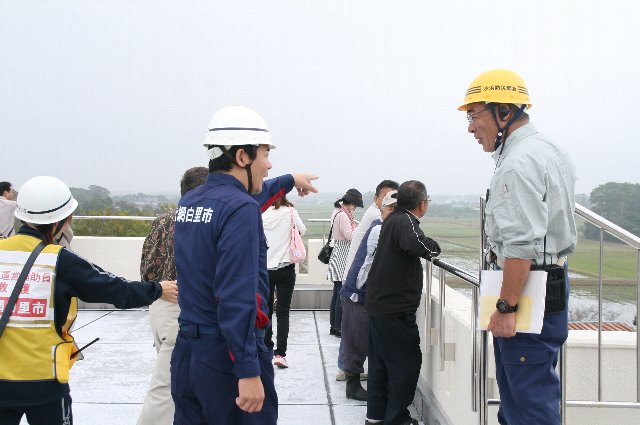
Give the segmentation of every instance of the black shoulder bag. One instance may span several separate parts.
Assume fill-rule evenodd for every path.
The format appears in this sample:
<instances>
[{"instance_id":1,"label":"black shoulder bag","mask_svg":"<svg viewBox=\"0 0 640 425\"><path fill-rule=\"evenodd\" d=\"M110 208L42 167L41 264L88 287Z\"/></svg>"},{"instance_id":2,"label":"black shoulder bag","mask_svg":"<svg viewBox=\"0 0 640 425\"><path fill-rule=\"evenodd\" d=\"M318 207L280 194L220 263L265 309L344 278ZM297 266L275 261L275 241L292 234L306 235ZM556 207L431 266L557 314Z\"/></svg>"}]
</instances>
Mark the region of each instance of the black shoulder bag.
<instances>
[{"instance_id":1,"label":"black shoulder bag","mask_svg":"<svg viewBox=\"0 0 640 425\"><path fill-rule=\"evenodd\" d=\"M10 297L6 305L1 318L0 319L0 336L3 334L12 312L29 273L37 257L46 246L45 242L41 242L32 252L28 258L18 279Z\"/></svg>"},{"instance_id":2,"label":"black shoulder bag","mask_svg":"<svg viewBox=\"0 0 640 425\"><path fill-rule=\"evenodd\" d=\"M318 255L318 260L324 264L328 264L330 260L333 248L330 244L331 243L332 231L336 216L339 212L334 217L330 230L328 238L326 243L320 251Z\"/></svg>"}]
</instances>

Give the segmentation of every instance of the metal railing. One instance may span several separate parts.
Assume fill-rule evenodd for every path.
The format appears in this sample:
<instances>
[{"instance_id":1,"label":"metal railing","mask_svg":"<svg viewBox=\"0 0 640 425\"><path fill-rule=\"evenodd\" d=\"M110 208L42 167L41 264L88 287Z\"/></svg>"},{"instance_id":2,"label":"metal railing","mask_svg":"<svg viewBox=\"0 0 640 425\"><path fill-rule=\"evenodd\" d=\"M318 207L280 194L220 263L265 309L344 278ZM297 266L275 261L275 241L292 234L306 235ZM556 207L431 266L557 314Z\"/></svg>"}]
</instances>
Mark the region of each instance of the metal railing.
<instances>
[{"instance_id":1,"label":"metal railing","mask_svg":"<svg viewBox=\"0 0 640 425\"><path fill-rule=\"evenodd\" d=\"M500 399L488 398L488 331L478 330L480 279L468 272L439 259L434 259L427 263L427 278L425 291L427 296L425 304L425 334L427 354L431 352L432 332L432 320L438 321L439 371L445 370L446 347L445 312L446 305L445 290L447 273L455 276L472 287L472 317L471 322L472 346L471 373L473 385L472 390L472 411L478 413L478 424L484 425L488 424L488 407L500 405ZM610 234L635 249L637 254L636 286L636 318L640 304L640 238L612 223L577 203L575 214L600 229L599 267L598 280L598 357L597 400L591 401L566 400L566 386L567 376L566 361L567 357L565 344L560 352L559 371L562 388L561 413L562 425L566 424L566 407L635 408L640 408L640 348L640 327L636 326L636 402L627 402L603 401L602 392L602 322L603 276L602 271L604 247L604 233ZM433 266L438 267L439 291L439 307L433 319L430 311L433 273ZM480 271L486 267L486 237L483 232L485 199L481 197L480 204L481 224Z\"/></svg>"},{"instance_id":2,"label":"metal railing","mask_svg":"<svg viewBox=\"0 0 640 425\"><path fill-rule=\"evenodd\" d=\"M158 217L152 216L120 216L116 215L110 216L90 216L74 215L72 220L122 220L145 221L153 221Z\"/></svg>"},{"instance_id":3,"label":"metal railing","mask_svg":"<svg viewBox=\"0 0 640 425\"><path fill-rule=\"evenodd\" d=\"M576 203L575 214L599 229L598 291L598 305L597 372L597 400L589 401L567 401L566 396L566 370L566 345L561 352L561 360L562 404L562 424L566 424L566 407L631 408L640 410L640 326L636 326L636 402L603 401L602 388L602 323L603 275L604 235L608 234L616 238L632 248L636 251L636 321L640 306L640 238L632 234L581 205Z\"/></svg>"},{"instance_id":4,"label":"metal railing","mask_svg":"<svg viewBox=\"0 0 640 425\"><path fill-rule=\"evenodd\" d=\"M325 239L326 231L325 233L327 223L331 223L331 219L318 219L310 218L306 220L306 221L310 223L322 223L322 229L321 233L322 233L323 244L326 243L326 237Z\"/></svg>"}]
</instances>

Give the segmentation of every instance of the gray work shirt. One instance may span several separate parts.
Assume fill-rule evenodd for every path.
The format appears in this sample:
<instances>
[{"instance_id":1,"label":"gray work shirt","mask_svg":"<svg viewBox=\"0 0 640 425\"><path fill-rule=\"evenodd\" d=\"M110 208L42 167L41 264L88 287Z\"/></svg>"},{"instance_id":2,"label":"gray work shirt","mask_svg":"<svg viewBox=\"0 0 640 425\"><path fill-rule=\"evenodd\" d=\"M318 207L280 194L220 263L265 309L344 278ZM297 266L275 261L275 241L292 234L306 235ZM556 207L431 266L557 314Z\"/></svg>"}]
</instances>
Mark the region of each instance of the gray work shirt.
<instances>
[{"instance_id":1,"label":"gray work shirt","mask_svg":"<svg viewBox=\"0 0 640 425\"><path fill-rule=\"evenodd\" d=\"M575 250L577 235L574 213L575 166L566 151L537 130L532 124L527 124L510 133L502 152L498 149L492 155L496 164L496 169L490 184L490 196L485 208L486 217L485 229L491 248L501 262L506 258L530 259L539 264L543 264L544 240L546 235L546 264L552 264Z\"/></svg>"}]
</instances>

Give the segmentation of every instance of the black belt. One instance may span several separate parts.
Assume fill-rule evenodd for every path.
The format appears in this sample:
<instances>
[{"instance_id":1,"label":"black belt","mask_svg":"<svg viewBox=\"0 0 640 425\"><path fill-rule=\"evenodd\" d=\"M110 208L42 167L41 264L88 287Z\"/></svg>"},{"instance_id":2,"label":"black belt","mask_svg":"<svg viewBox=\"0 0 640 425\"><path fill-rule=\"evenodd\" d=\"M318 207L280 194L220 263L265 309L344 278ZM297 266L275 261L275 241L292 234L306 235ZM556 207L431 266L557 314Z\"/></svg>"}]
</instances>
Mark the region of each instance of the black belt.
<instances>
[{"instance_id":1,"label":"black belt","mask_svg":"<svg viewBox=\"0 0 640 425\"><path fill-rule=\"evenodd\" d=\"M179 324L180 332L181 332L194 338L197 338L201 335L207 335L220 336L222 335L219 326L215 325L209 325L187 324ZM255 328L256 337L264 338L266 333L266 328Z\"/></svg>"}]
</instances>

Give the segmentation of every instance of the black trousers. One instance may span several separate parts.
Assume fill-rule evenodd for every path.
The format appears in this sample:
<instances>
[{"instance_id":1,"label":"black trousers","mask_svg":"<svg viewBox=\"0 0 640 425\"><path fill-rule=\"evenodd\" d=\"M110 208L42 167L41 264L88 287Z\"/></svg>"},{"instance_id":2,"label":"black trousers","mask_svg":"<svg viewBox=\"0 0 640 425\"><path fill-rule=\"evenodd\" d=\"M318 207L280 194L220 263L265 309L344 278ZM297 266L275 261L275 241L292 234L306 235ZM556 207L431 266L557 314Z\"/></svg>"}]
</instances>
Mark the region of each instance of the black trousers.
<instances>
[{"instance_id":1,"label":"black trousers","mask_svg":"<svg viewBox=\"0 0 640 425\"><path fill-rule=\"evenodd\" d=\"M30 425L73 425L73 420L71 406L72 402L69 393L60 399L45 404L39 405L19 407L0 407L0 425L18 425L25 414Z\"/></svg>"},{"instance_id":2,"label":"black trousers","mask_svg":"<svg viewBox=\"0 0 640 425\"><path fill-rule=\"evenodd\" d=\"M333 290L332 297L330 305L330 328L340 331L341 330L342 316L342 306L340 300L340 291L342 287L342 282L338 281L333 281Z\"/></svg>"},{"instance_id":3,"label":"black trousers","mask_svg":"<svg viewBox=\"0 0 640 425\"><path fill-rule=\"evenodd\" d=\"M416 317L414 313L409 313L404 316L395 318L381 318L369 316L369 366L367 412L367 419L384 420L384 425L397 425L405 423L410 417L408 409L414 398L422 360L419 332L416 323Z\"/></svg>"},{"instance_id":4,"label":"black trousers","mask_svg":"<svg viewBox=\"0 0 640 425\"><path fill-rule=\"evenodd\" d=\"M274 308L274 296L277 290L277 304L275 309L277 318L277 346L274 351L274 355L286 356L287 344L290 325L290 311L291 301L296 279L295 266L296 265L292 264L275 270L269 270L270 295L269 298L269 319L272 319ZM266 330L265 341L268 348L273 349L274 345L272 338L273 336L273 330L271 326Z\"/></svg>"}]
</instances>

